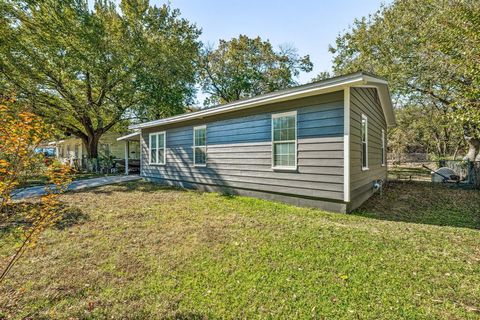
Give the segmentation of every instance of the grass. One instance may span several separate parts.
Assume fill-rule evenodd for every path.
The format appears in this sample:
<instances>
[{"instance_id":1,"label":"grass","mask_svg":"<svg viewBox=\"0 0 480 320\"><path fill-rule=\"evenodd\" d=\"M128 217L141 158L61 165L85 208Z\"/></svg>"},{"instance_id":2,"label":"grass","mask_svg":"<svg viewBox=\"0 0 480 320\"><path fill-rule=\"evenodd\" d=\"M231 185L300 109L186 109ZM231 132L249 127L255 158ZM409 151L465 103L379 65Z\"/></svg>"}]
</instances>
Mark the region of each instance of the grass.
<instances>
[{"instance_id":1,"label":"grass","mask_svg":"<svg viewBox=\"0 0 480 320\"><path fill-rule=\"evenodd\" d=\"M363 216L385 220L409 222L415 223L478 229L480 230L480 192L477 190L466 190L457 185L443 185L421 182L399 182L389 183L386 185L382 196L373 197L360 208L353 213Z\"/></svg>"},{"instance_id":2,"label":"grass","mask_svg":"<svg viewBox=\"0 0 480 320\"><path fill-rule=\"evenodd\" d=\"M383 196L377 196L354 214L337 214L249 198L171 189L143 183L130 183L67 194L62 199L72 208L66 224L47 231L37 248L27 253L5 283L0 286L0 314L7 318L115 319L176 318L183 319L234 318L459 319L480 319L480 230L479 215L480 197L479 192L418 184L390 184ZM0 245L0 257L6 258L15 244L15 236L4 231Z\"/></svg>"},{"instance_id":3,"label":"grass","mask_svg":"<svg viewBox=\"0 0 480 320\"><path fill-rule=\"evenodd\" d=\"M388 171L388 175L389 179L396 180L406 180L427 181L431 181L431 174L429 170L422 167L406 166L397 165L389 167ZM430 166L433 170L436 167L427 162L427 166Z\"/></svg>"}]
</instances>

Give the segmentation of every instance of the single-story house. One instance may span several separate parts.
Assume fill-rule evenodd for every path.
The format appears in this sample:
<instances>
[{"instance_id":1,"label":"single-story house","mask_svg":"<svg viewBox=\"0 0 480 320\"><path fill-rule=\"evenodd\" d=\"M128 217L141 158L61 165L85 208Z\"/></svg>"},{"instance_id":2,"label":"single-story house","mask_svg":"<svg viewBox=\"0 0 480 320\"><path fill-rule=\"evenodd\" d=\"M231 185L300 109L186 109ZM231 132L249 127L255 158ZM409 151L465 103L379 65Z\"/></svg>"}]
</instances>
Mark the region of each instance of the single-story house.
<instances>
[{"instance_id":1,"label":"single-story house","mask_svg":"<svg viewBox=\"0 0 480 320\"><path fill-rule=\"evenodd\" d=\"M143 179L170 185L258 197L341 212L347 212L359 206L382 186L387 174L386 158L387 128L395 125L395 118L387 82L383 79L367 73L358 72L226 104L194 112L131 126L136 132L130 135L128 139L140 139L140 172Z\"/></svg>"},{"instance_id":2,"label":"single-story house","mask_svg":"<svg viewBox=\"0 0 480 320\"><path fill-rule=\"evenodd\" d=\"M60 160L63 163L67 163L79 169L83 169L86 168L86 163L87 151L81 139L76 137L70 137L62 140L49 143L49 147L54 147L56 151L56 158ZM123 164L125 157L125 144L117 140L121 135L117 133L107 132L100 138L98 146L99 157L102 159L120 160ZM140 160L140 148L139 141L130 143L129 147L128 158L131 160Z\"/></svg>"}]
</instances>

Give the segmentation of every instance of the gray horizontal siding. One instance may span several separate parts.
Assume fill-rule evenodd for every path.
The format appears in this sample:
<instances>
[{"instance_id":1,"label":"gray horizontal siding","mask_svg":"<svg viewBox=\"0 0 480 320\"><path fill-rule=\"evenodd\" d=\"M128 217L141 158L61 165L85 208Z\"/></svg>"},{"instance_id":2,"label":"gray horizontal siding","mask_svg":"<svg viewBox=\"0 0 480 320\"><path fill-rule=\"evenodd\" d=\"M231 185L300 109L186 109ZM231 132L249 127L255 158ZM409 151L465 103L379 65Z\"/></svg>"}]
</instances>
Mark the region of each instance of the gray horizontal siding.
<instances>
[{"instance_id":1,"label":"gray horizontal siding","mask_svg":"<svg viewBox=\"0 0 480 320\"><path fill-rule=\"evenodd\" d=\"M234 114L229 118L211 117L179 127L171 126L165 128L159 127L142 131L142 161L141 170L143 176L163 180L167 182L183 182L187 184L199 184L292 195L295 196L343 200L343 91L285 103L274 104ZM271 143L271 114L297 109L298 137L298 168L297 172L273 171L271 167L272 148ZM166 130L167 134L167 162L164 166L148 164L148 133ZM192 147L193 137L193 126L207 124L207 167L194 167Z\"/></svg>"},{"instance_id":2,"label":"gray horizontal siding","mask_svg":"<svg viewBox=\"0 0 480 320\"><path fill-rule=\"evenodd\" d=\"M373 181L386 178L387 166L381 166L381 132L383 128L387 133L387 127L386 122L376 89L370 88L351 88L350 121L350 178L351 200L350 210L356 207L373 194ZM368 117L368 164L369 170L362 171L361 131L361 119L363 113Z\"/></svg>"}]
</instances>

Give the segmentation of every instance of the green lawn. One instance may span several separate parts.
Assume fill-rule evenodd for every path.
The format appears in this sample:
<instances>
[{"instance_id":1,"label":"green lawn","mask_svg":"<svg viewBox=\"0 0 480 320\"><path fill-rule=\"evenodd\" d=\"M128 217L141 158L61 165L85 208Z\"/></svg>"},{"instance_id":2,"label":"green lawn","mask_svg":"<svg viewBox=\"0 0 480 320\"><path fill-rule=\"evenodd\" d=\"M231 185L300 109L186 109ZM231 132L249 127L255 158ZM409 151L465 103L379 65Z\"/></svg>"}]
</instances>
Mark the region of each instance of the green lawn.
<instances>
[{"instance_id":1,"label":"green lawn","mask_svg":"<svg viewBox=\"0 0 480 320\"><path fill-rule=\"evenodd\" d=\"M186 319L213 318L428 319L480 319L480 195L479 191L457 190L426 184L394 184L387 187L383 196L377 196L354 214L337 214L248 198L170 189L142 183L131 183L68 194L62 198L71 208L61 225L46 232L38 247L26 254L0 289L0 317L23 318L100 319L104 318L125 319L175 318ZM15 242L13 235L3 226L0 253L2 265Z\"/></svg>"}]
</instances>

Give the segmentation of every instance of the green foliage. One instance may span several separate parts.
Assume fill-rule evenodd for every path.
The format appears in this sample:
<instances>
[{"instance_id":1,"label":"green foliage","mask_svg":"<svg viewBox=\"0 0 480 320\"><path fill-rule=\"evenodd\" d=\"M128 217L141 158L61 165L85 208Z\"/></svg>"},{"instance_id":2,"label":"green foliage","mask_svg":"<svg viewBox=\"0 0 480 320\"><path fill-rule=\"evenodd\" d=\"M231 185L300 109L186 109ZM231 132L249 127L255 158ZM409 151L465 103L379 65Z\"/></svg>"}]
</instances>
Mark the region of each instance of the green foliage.
<instances>
[{"instance_id":1,"label":"green foliage","mask_svg":"<svg viewBox=\"0 0 480 320\"><path fill-rule=\"evenodd\" d=\"M10 0L0 5L2 19L0 26L2 37L0 44L0 70L4 78L15 87L19 94L18 98L26 100L34 111L56 125L64 132L82 138L91 157L96 157L98 141L101 135L120 122L132 118L144 120L168 116L182 112L192 99L194 93L195 67L199 46L198 40L199 30L186 20L179 17L180 13L166 5L159 7L150 6L147 0L123 0L118 7L111 1L95 1L93 10L89 9L87 1L74 0L60 1L53 0L37 1Z\"/></svg>"},{"instance_id":2,"label":"green foliage","mask_svg":"<svg viewBox=\"0 0 480 320\"><path fill-rule=\"evenodd\" d=\"M318 75L313 78L312 77L312 82L326 80L324 79L328 79L332 77L334 77L330 74L331 73L327 71L323 71L318 74Z\"/></svg>"},{"instance_id":3,"label":"green foliage","mask_svg":"<svg viewBox=\"0 0 480 320\"><path fill-rule=\"evenodd\" d=\"M409 102L422 105L428 105L427 112L432 103L460 127L464 129L466 135L479 138L480 134L480 2L476 0L456 0L452 1L430 0L421 1L413 0L395 1L392 5L384 6L375 14L355 21L351 29L337 38L335 46L329 49L334 55L334 72L338 74L360 70L369 71L387 78L394 93L402 99L400 103Z\"/></svg>"},{"instance_id":4,"label":"green foliage","mask_svg":"<svg viewBox=\"0 0 480 320\"><path fill-rule=\"evenodd\" d=\"M402 108L397 110L396 114L397 126L389 131L389 151L396 153L406 153L425 152L437 157L445 157L459 153L460 148L464 146L463 131L461 127L453 125L445 113L443 109L438 109L433 106L420 106L416 104L412 105L407 105Z\"/></svg>"},{"instance_id":5,"label":"green foliage","mask_svg":"<svg viewBox=\"0 0 480 320\"><path fill-rule=\"evenodd\" d=\"M297 54L296 49L288 46L281 47L279 51L275 51L269 41L264 41L259 37L253 39L241 34L238 38L234 38L229 41L220 40L218 48L214 49L210 48L204 50L200 64L200 77L203 91L211 95L204 103L210 105L229 102L258 95L285 88L296 84L295 79L301 71L310 72L313 66L308 55L301 57Z\"/></svg>"}]
</instances>

